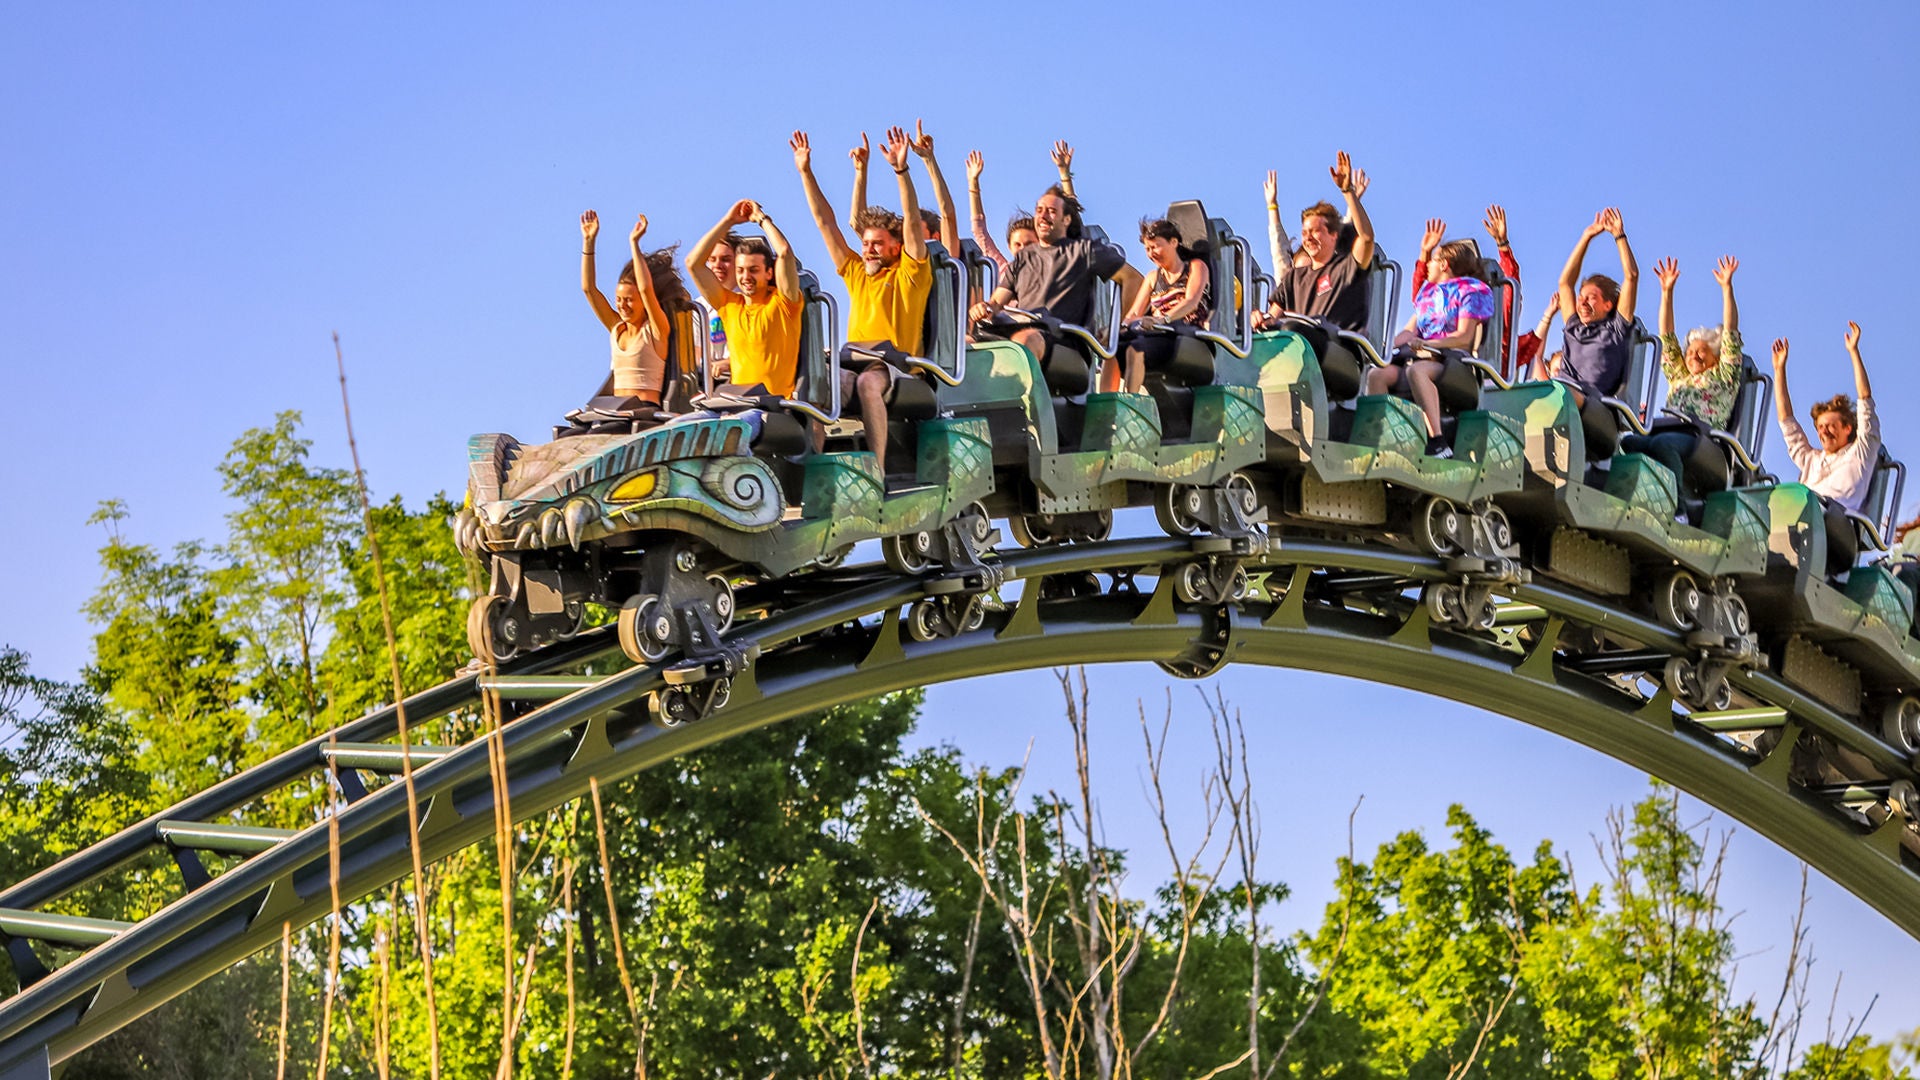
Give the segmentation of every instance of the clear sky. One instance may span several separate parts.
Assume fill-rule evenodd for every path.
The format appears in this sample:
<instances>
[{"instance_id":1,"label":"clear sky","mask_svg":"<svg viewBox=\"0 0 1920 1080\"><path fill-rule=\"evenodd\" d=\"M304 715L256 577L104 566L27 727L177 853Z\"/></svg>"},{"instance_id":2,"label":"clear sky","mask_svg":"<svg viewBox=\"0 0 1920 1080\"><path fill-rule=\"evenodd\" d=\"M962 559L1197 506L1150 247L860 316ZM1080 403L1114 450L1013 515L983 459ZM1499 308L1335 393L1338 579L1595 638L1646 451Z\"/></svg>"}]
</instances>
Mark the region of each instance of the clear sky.
<instances>
[{"instance_id":1,"label":"clear sky","mask_svg":"<svg viewBox=\"0 0 1920 1080\"><path fill-rule=\"evenodd\" d=\"M1431 215L1472 236L1487 202L1506 205L1534 320L1573 239L1601 206L1620 206L1644 271L1642 312L1653 318L1655 258L1680 259L1679 321L1688 326L1718 318L1711 260L1733 252L1749 351L1787 334L1801 405L1848 388L1840 334L1856 318L1894 452L1920 383L1895 346L1911 322L1898 260L1915 247L1918 8L1909 3L1624 3L1601 5L1415 4L791 5L8 5L0 59L0 426L12 434L0 640L31 651L42 674L68 677L85 661L90 631L77 609L99 580L86 515L104 497L129 501L132 539L164 545L221 531L215 464L235 435L287 408L304 410L320 462L346 463L328 332L342 334L362 451L377 490L413 498L464 484L464 439L477 430L536 436L599 383L606 338L577 292L578 212L595 207L608 224L601 272L610 278L634 213L651 216L651 243L692 242L739 196L762 199L809 263L823 263L784 141L795 127L812 132L820 177L839 205L850 173L840 152L867 132L923 117L961 199L967 149L985 152L988 215L999 222L1051 180L1048 144L1069 138L1091 217L1124 237L1140 215L1193 196L1259 240L1264 170L1279 169L1283 208L1334 196L1325 168L1343 148L1374 178L1367 204L1387 252L1405 258ZM1439 829L1448 802L1463 802L1519 854L1550 837L1594 872L1589 832L1646 788L1641 774L1515 723L1399 691L1302 674L1235 669L1222 680L1255 731L1271 873L1298 888L1288 919L1317 922L1350 805L1362 792L1361 851L1403 828ZM1816 882L1811 917L1823 976L1843 971L1842 1015L1878 996L1871 1031L1920 1024L1920 947L1841 889ZM1060 782L1064 727L1051 676L1041 671L934 690L923 735L1010 764L1035 734L1040 780ZM1797 864L1757 836L1736 839L1722 896L1740 916L1743 976L1758 991L1776 980L1797 886ZM1158 702L1168 681L1152 667L1098 668L1105 817L1116 840L1142 845L1132 701ZM1611 248L1597 244L1591 268L1613 272ZM1775 433L1767 458L1785 472Z\"/></svg>"}]
</instances>

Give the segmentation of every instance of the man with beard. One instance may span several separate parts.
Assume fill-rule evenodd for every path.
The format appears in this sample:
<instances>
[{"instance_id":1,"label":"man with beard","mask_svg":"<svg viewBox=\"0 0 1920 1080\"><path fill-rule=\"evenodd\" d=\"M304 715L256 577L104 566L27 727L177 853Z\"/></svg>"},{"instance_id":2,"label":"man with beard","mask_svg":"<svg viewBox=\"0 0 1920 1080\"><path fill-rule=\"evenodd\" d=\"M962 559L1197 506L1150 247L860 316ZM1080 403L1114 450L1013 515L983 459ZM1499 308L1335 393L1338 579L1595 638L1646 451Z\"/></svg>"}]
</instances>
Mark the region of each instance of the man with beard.
<instances>
[{"instance_id":1,"label":"man with beard","mask_svg":"<svg viewBox=\"0 0 1920 1080\"><path fill-rule=\"evenodd\" d=\"M1118 277L1128 268L1123 253L1115 246L1084 237L1078 202L1054 184L1037 199L1033 215L1036 240L1014 255L992 296L973 305L969 315L974 322L990 319L1009 306L1049 316L1058 321L1085 327L1092 316L1096 282ZM1044 366L1051 344L1044 326L1023 326L1008 333L1007 338L1022 345Z\"/></svg>"},{"instance_id":2,"label":"man with beard","mask_svg":"<svg viewBox=\"0 0 1920 1080\"><path fill-rule=\"evenodd\" d=\"M730 351L730 383L739 387L762 386L771 394L784 398L793 396L797 379L799 342L803 310L797 265L786 238L756 201L741 199L684 257L691 278L704 300L720 315ZM763 230L767 238L747 236L734 246L735 292L724 288L707 263L709 255L735 225L751 222Z\"/></svg>"},{"instance_id":3,"label":"man with beard","mask_svg":"<svg viewBox=\"0 0 1920 1080\"><path fill-rule=\"evenodd\" d=\"M810 143L805 132L795 132L789 141L816 226L849 293L848 348L871 354L877 346L911 356L920 355L926 305L933 278L915 190L907 168L912 145L902 127L893 127L881 151L896 175L903 209L899 217L878 208L863 209L856 223L862 245L858 252L849 246L835 221L831 207L811 169ZM842 372L843 394L850 379L852 394L858 399L867 442L875 457L881 476L885 478L888 408L900 380L914 377L886 359L872 359L857 374ZM852 352L843 351L843 362Z\"/></svg>"},{"instance_id":4,"label":"man with beard","mask_svg":"<svg viewBox=\"0 0 1920 1080\"><path fill-rule=\"evenodd\" d=\"M1365 332L1369 315L1370 285L1369 271L1376 251L1373 227L1361 203L1349 154L1341 151L1330 173L1343 197L1356 234L1350 250L1340 251L1341 215L1331 204L1321 201L1303 210L1301 220L1300 253L1306 257L1276 270L1276 280L1268 309L1255 320L1256 329L1288 312L1325 320L1346 331ZM1277 247L1285 254L1286 237L1281 232Z\"/></svg>"}]
</instances>

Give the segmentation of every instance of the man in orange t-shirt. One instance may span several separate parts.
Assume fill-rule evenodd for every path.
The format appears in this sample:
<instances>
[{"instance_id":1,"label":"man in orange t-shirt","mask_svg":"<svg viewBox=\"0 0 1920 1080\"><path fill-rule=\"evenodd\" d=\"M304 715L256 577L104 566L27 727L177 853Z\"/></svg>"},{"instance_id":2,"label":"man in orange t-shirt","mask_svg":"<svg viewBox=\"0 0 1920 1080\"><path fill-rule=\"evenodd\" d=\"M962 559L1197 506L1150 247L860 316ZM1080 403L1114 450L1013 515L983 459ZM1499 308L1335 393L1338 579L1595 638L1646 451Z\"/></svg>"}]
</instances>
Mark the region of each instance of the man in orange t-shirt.
<instances>
[{"instance_id":1,"label":"man in orange t-shirt","mask_svg":"<svg viewBox=\"0 0 1920 1080\"><path fill-rule=\"evenodd\" d=\"M795 396L803 310L797 263L786 238L756 201L741 199L689 252L684 260L696 288L721 319L728 342L731 384L742 387L758 384L781 399ZM737 292L724 288L706 263L710 251L726 237L730 227L749 222L762 229L767 238L747 236L735 245L733 263Z\"/></svg>"},{"instance_id":2,"label":"man in orange t-shirt","mask_svg":"<svg viewBox=\"0 0 1920 1080\"><path fill-rule=\"evenodd\" d=\"M912 145L901 127L893 127L881 152L897 176L903 208L900 217L876 208L865 209L859 222L861 250L850 248L810 167L810 145L805 132L794 132L790 144L814 220L850 296L848 343L886 344L909 356L920 355L926 306L933 280L924 231L918 227L919 209L907 162ZM866 365L853 380L853 393L859 401L866 437L884 481L889 401L899 380L915 377L882 359ZM916 224L903 229L902 222Z\"/></svg>"}]
</instances>

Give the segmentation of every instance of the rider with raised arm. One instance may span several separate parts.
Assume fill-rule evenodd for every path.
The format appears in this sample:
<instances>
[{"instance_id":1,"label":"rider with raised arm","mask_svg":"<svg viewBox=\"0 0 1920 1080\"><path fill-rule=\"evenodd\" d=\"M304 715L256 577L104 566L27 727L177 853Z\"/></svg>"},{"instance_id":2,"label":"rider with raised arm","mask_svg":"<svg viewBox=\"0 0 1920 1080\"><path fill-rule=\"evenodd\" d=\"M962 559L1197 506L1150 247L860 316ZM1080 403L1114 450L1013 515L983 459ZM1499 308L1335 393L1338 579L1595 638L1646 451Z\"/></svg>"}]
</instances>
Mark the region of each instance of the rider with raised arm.
<instances>
[{"instance_id":1,"label":"rider with raised arm","mask_svg":"<svg viewBox=\"0 0 1920 1080\"><path fill-rule=\"evenodd\" d=\"M1329 203L1319 202L1302 211L1300 249L1305 258L1297 264L1285 263L1276 266L1274 289L1267 310L1256 317L1255 328L1262 328L1289 313L1325 320L1346 331L1364 332L1369 318L1370 283L1369 270L1376 250L1373 227L1361 203L1349 154L1341 150L1329 172L1338 190L1343 194L1356 234L1350 251L1339 250L1340 215ZM1270 216L1270 239L1276 259L1289 258L1284 231L1277 229L1277 208Z\"/></svg>"},{"instance_id":2,"label":"rider with raised arm","mask_svg":"<svg viewBox=\"0 0 1920 1080\"><path fill-rule=\"evenodd\" d=\"M666 358L671 327L661 292L679 310L690 309L692 305L674 269L674 253L670 248L643 256L638 245L647 228L647 216L640 215L629 237L630 261L622 270L611 305L597 287L594 249L600 225L595 211L588 209L580 218L582 241L581 288L598 319L609 332L613 394L658 409L663 402L671 365Z\"/></svg>"},{"instance_id":3,"label":"rider with raised arm","mask_svg":"<svg viewBox=\"0 0 1920 1080\"><path fill-rule=\"evenodd\" d=\"M910 356L920 356L926 304L933 283L925 234L913 224L919 219L917 198L907 165L911 143L903 129L894 127L881 151L896 175L905 219L878 208L863 208L858 223L861 251L852 250L833 218L831 207L811 170L810 144L805 132L795 132L789 142L813 218L837 270L849 292L848 344L842 355L843 365L852 350L884 345ZM884 478L888 416L887 408L899 380L913 377L905 369L883 359L872 359L856 375L843 370L841 386L859 400L867 440Z\"/></svg>"},{"instance_id":4,"label":"rider with raised arm","mask_svg":"<svg viewBox=\"0 0 1920 1080\"><path fill-rule=\"evenodd\" d=\"M1483 218L1483 226L1495 241L1498 261L1502 274L1514 283L1514 289L1504 291L1500 299L1504 328L1513 326L1515 296L1520 282L1520 267L1509 243L1506 212L1499 204L1488 205ZM1410 296L1417 296L1426 280L1427 264L1434 251L1445 239L1446 222L1436 218L1427 221L1418 259L1412 267ZM1535 336L1531 353L1524 353L1511 369L1516 371L1525 367L1539 348L1539 338L1545 336L1543 330ZM1502 365L1507 365L1511 359L1511 344L1508 336L1503 334L1500 343ZM1556 304L1543 319L1550 318Z\"/></svg>"},{"instance_id":5,"label":"rider with raised arm","mask_svg":"<svg viewBox=\"0 0 1920 1080\"><path fill-rule=\"evenodd\" d=\"M925 241L939 241L957 259L960 239L956 208L934 155L933 137L924 132L923 121L916 120L915 134L909 141L912 150L925 162L939 213L922 209L913 215L901 214L904 220L918 219ZM861 136L861 145L850 150L849 155L855 167L850 224L858 233L863 214L867 209L867 173L871 146L865 131Z\"/></svg>"},{"instance_id":6,"label":"rider with raised arm","mask_svg":"<svg viewBox=\"0 0 1920 1080\"><path fill-rule=\"evenodd\" d=\"M726 215L690 250L684 261L701 296L720 315L730 349L731 385L745 388L757 385L781 399L793 396L797 380L803 307L798 268L787 239L756 201L743 199L735 203ZM735 245L733 259L737 292L725 290L706 263L710 253L728 234L730 227L750 222L763 230L767 238L747 236Z\"/></svg>"},{"instance_id":7,"label":"rider with raised arm","mask_svg":"<svg viewBox=\"0 0 1920 1080\"><path fill-rule=\"evenodd\" d=\"M1418 349L1472 351L1484 325L1491 320L1494 311L1491 289L1477 277L1481 270L1475 247L1465 240L1442 244L1428 259L1426 280L1413 302L1413 312L1405 328L1395 338L1396 355L1391 366L1369 370L1367 380L1369 394L1387 393L1402 384L1424 415L1428 437L1425 455L1444 459L1452 457L1452 450L1444 436L1437 381L1444 371L1444 362ZM1411 353L1400 351L1405 347L1414 347Z\"/></svg>"},{"instance_id":8,"label":"rider with raised arm","mask_svg":"<svg viewBox=\"0 0 1920 1080\"><path fill-rule=\"evenodd\" d=\"M1801 482L1822 496L1856 513L1862 509L1881 447L1881 433L1868 376L1859 348L1860 327L1850 321L1844 340L1851 359L1858 398L1858 413L1853 399L1844 394L1816 403L1810 411L1821 446L1814 448L1794 415L1786 378L1789 343L1784 337L1773 342L1774 395L1778 421L1791 459L1801 473Z\"/></svg>"},{"instance_id":9,"label":"rider with raised arm","mask_svg":"<svg viewBox=\"0 0 1920 1080\"><path fill-rule=\"evenodd\" d=\"M1098 280L1118 278L1127 267L1123 253L1115 246L1085 237L1078 204L1058 185L1051 186L1037 199L1034 214L1036 241L1015 254L992 296L973 305L969 317L976 322L994 317L1010 306L1084 328L1093 313L1094 291ZM1044 365L1050 349L1049 330L1041 324L1003 328L1008 339L1023 345Z\"/></svg>"},{"instance_id":10,"label":"rider with raised arm","mask_svg":"<svg viewBox=\"0 0 1920 1080\"><path fill-rule=\"evenodd\" d=\"M1588 395L1609 396L1621 390L1633 341L1633 322L1637 296L1638 268L1618 209L1607 208L1585 229L1563 269L1558 286L1561 313L1565 319L1563 331L1565 359L1555 378L1571 387L1577 406L1584 406ZM1619 283L1597 273L1581 280L1584 259L1591 241L1604 232L1613 234L1624 271Z\"/></svg>"},{"instance_id":11,"label":"rider with raised arm","mask_svg":"<svg viewBox=\"0 0 1920 1080\"><path fill-rule=\"evenodd\" d=\"M995 243L987 226L980 181L984 168L984 158L980 151L970 151L966 161L970 203L970 232L981 253L994 262L1000 273L1005 274L1011 255L1017 255L1022 248L1034 242L1036 236L1031 215L1024 212L1017 213L1009 222L1006 232L1009 254L1003 254Z\"/></svg>"},{"instance_id":12,"label":"rider with raised arm","mask_svg":"<svg viewBox=\"0 0 1920 1080\"><path fill-rule=\"evenodd\" d=\"M708 359L714 383L727 383L730 377L729 353L724 325L718 312L713 310L708 316ZM743 238L729 231L715 245L706 260L706 266L723 288L729 291L737 291L736 278L733 266L735 248Z\"/></svg>"},{"instance_id":13,"label":"rider with raised arm","mask_svg":"<svg viewBox=\"0 0 1920 1080\"><path fill-rule=\"evenodd\" d=\"M1676 259L1667 258L1656 263L1655 272L1661 286L1659 325L1663 368L1669 387L1666 408L1683 413L1708 429L1727 429L1741 382L1742 348L1732 279L1739 266L1737 258L1726 256L1720 259L1713 274L1722 292L1723 318L1719 327L1699 327L1690 331L1684 349L1677 336L1673 308L1674 287L1680 273ZM1678 427L1656 420L1654 433L1648 436L1631 435L1621 441L1621 450L1646 454L1667 467L1684 487L1686 479L1683 462L1701 433L1690 423Z\"/></svg>"}]
</instances>

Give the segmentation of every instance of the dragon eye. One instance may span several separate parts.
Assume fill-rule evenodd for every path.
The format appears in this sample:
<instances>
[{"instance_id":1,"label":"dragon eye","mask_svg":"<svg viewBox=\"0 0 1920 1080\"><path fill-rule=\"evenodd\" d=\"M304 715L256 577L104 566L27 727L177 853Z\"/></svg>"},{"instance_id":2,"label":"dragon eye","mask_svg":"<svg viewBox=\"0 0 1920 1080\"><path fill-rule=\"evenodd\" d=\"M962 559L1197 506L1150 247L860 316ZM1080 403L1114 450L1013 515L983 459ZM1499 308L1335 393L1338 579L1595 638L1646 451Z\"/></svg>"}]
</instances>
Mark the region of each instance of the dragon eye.
<instances>
[{"instance_id":1,"label":"dragon eye","mask_svg":"<svg viewBox=\"0 0 1920 1080\"><path fill-rule=\"evenodd\" d=\"M650 470L635 475L623 481L613 488L607 497L608 502L632 502L644 499L653 493L658 482L655 471Z\"/></svg>"}]
</instances>

